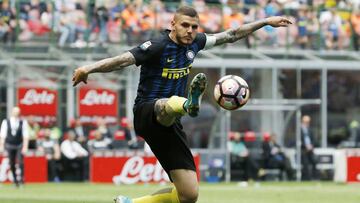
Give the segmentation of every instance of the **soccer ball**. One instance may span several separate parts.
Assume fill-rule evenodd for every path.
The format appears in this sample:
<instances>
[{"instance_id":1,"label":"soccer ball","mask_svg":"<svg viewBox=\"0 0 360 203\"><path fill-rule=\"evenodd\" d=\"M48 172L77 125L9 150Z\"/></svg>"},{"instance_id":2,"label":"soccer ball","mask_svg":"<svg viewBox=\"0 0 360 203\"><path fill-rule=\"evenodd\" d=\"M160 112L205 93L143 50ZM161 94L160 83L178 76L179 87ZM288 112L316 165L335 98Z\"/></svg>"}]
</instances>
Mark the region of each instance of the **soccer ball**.
<instances>
[{"instance_id":1,"label":"soccer ball","mask_svg":"<svg viewBox=\"0 0 360 203\"><path fill-rule=\"evenodd\" d=\"M250 94L249 88L247 82L242 78L238 76L234 75L226 75L219 80L215 86L214 91L214 96L217 103L223 108L227 110L234 110L239 108L246 104L249 98Z\"/></svg>"}]
</instances>

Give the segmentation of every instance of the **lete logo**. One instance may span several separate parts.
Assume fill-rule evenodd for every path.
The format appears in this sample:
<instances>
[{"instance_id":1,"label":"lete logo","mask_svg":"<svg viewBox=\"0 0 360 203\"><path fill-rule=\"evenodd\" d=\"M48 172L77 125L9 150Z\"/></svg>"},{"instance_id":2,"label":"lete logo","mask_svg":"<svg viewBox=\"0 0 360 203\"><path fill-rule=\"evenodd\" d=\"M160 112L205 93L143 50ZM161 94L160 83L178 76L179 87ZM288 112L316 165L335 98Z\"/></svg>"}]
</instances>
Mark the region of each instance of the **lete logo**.
<instances>
[{"instance_id":1,"label":"lete logo","mask_svg":"<svg viewBox=\"0 0 360 203\"><path fill-rule=\"evenodd\" d=\"M106 91L101 92L103 93L99 93L95 90L89 90L86 94L84 98L80 101L81 104L89 106L96 105L111 105L114 103L115 97L113 94L110 94Z\"/></svg>"},{"instance_id":2,"label":"lete logo","mask_svg":"<svg viewBox=\"0 0 360 203\"><path fill-rule=\"evenodd\" d=\"M29 89L25 94L23 98L20 100L20 104L26 105L43 104L53 104L55 96L53 93L50 93L45 90L44 90L40 93L39 93L34 89Z\"/></svg>"},{"instance_id":3,"label":"lete logo","mask_svg":"<svg viewBox=\"0 0 360 203\"><path fill-rule=\"evenodd\" d=\"M157 160L156 164L150 164L152 163L145 164L143 158L138 156L136 156L127 160L127 161L124 165L120 175L116 176L113 177L113 182L116 184L132 184L140 182L152 182L150 181L159 182L164 181L168 182L169 180L168 176L161 166L159 162Z\"/></svg>"}]
</instances>

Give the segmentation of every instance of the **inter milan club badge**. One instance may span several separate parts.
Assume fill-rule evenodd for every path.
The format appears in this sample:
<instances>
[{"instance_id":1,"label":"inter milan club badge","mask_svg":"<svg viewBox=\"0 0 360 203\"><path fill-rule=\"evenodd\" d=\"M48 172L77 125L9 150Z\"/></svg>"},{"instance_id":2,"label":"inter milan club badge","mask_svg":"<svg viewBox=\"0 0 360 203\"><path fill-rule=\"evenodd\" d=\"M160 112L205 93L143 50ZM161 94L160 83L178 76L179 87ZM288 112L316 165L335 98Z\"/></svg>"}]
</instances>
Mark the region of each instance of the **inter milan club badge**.
<instances>
[{"instance_id":1,"label":"inter milan club badge","mask_svg":"<svg viewBox=\"0 0 360 203\"><path fill-rule=\"evenodd\" d=\"M188 50L186 53L186 55L189 60L193 60L195 56L195 54L192 50Z\"/></svg>"}]
</instances>

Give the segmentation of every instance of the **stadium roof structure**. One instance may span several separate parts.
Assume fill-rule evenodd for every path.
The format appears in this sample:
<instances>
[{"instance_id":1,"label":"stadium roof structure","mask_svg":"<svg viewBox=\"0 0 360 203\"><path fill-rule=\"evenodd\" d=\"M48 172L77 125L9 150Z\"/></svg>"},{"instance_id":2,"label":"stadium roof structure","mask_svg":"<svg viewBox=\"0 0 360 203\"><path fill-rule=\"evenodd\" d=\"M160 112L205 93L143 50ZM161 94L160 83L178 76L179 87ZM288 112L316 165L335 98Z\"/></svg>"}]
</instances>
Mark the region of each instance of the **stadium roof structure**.
<instances>
[{"instance_id":1,"label":"stadium roof structure","mask_svg":"<svg viewBox=\"0 0 360 203\"><path fill-rule=\"evenodd\" d=\"M195 66L198 66L210 68L217 68L221 67L232 68L247 68L270 69L312 69L343 70L360 70L360 54L352 51L318 51L308 50L288 49L290 50L282 49L263 49L259 50L249 49L242 49L231 47L224 49L217 48L206 52L200 52L202 56L195 62Z\"/></svg>"},{"instance_id":2,"label":"stadium roof structure","mask_svg":"<svg viewBox=\"0 0 360 203\"><path fill-rule=\"evenodd\" d=\"M217 69L222 68L234 69L241 68L278 69L316 69L339 70L360 70L360 53L351 51L315 51L311 50L285 49L245 49L233 47L229 47L223 48L219 47L206 51L200 53L194 63L194 67L200 67L213 68ZM32 46L27 46L26 45L13 47L3 46L0 50L0 66L35 67L44 68L50 72L42 75L51 77L51 72L55 73L59 76L65 77L65 75L58 75L65 68L73 69L80 65L97 61L104 58L117 55L129 49L127 46L110 46L107 48L102 47L76 48L64 48L60 49L53 46L42 45Z\"/></svg>"}]
</instances>

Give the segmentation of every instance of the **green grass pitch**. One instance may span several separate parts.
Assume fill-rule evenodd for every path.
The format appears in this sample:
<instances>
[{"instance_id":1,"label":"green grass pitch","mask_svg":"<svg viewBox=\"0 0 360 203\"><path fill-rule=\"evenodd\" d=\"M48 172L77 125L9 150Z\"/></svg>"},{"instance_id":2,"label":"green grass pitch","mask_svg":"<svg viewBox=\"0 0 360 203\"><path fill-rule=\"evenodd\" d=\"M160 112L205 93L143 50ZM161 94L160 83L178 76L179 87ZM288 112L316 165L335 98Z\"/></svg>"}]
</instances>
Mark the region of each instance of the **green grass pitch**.
<instances>
[{"instance_id":1,"label":"green grass pitch","mask_svg":"<svg viewBox=\"0 0 360 203\"><path fill-rule=\"evenodd\" d=\"M258 186L252 183L247 187L241 187L234 183L207 184L203 182L200 186L200 192L199 203L360 203L360 184L339 184L327 182L308 182L304 183L294 182L263 182ZM16 189L12 184L0 184L0 203L113 203L112 199L119 194L135 197L145 195L167 186L153 185L121 185L101 184L79 183L49 183L47 184L27 184L24 188Z\"/></svg>"}]
</instances>

